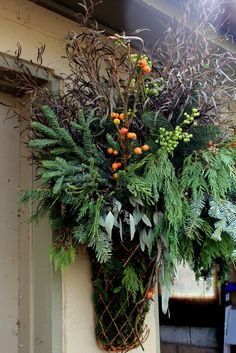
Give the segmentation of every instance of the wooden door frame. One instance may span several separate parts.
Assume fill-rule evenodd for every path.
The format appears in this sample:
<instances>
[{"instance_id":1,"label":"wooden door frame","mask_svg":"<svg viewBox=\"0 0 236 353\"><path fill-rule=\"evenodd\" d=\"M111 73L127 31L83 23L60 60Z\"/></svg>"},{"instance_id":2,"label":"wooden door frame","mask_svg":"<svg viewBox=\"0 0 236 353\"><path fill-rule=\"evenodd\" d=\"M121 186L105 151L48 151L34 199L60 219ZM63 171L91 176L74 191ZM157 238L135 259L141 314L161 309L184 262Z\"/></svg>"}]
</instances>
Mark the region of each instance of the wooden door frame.
<instances>
[{"instance_id":1,"label":"wooden door frame","mask_svg":"<svg viewBox=\"0 0 236 353\"><path fill-rule=\"evenodd\" d=\"M27 220L32 212L32 205L27 207L20 207L19 214L19 316L18 326L19 328L18 343L18 352L41 353L49 352L56 353L62 353L62 291L61 276L59 272L55 272L52 265L49 260L48 251L53 239L53 235L49 225L45 219L37 224L29 224ZM60 91L62 81L60 77L56 76L52 70L21 60L19 65L17 59L4 53L0 53L0 91L14 96L19 94L23 96L24 92L15 85L17 75L27 71L31 77L35 79L38 84L47 86L51 92L56 92ZM19 162L20 174L20 189L27 189L34 186L33 177L33 169L26 157L27 151L25 144L23 144L25 136L22 133L21 137Z\"/></svg>"}]
</instances>

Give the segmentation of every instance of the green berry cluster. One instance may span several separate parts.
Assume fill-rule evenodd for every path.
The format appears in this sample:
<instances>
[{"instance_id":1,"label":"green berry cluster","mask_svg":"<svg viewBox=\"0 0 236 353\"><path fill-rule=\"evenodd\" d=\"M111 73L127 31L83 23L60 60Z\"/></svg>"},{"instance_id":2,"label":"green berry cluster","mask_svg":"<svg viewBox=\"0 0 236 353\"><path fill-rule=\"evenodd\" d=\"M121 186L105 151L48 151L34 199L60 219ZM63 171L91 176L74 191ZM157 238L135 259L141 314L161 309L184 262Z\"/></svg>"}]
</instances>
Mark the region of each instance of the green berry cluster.
<instances>
[{"instance_id":1,"label":"green berry cluster","mask_svg":"<svg viewBox=\"0 0 236 353\"><path fill-rule=\"evenodd\" d=\"M195 118L200 116L200 115L199 111L195 108L193 108L191 114L189 114L185 112L184 114L185 120L184 119L183 124L189 124L194 123L192 124L196 126L197 125L195 121L194 120Z\"/></svg>"},{"instance_id":2,"label":"green berry cluster","mask_svg":"<svg viewBox=\"0 0 236 353\"><path fill-rule=\"evenodd\" d=\"M138 55L136 54L131 54L130 57L131 63L134 64L135 64L138 58Z\"/></svg>"},{"instance_id":3,"label":"green berry cluster","mask_svg":"<svg viewBox=\"0 0 236 353\"><path fill-rule=\"evenodd\" d=\"M174 131L169 131L164 128L160 128L160 136L159 141L158 141L161 147L166 150L166 152L170 153L174 151L174 149L178 146L179 142L179 141L183 140L185 142L189 142L190 140L193 136L192 134L188 134L187 132L183 132L183 130L180 126L176 126Z\"/></svg>"},{"instance_id":4,"label":"green berry cluster","mask_svg":"<svg viewBox=\"0 0 236 353\"><path fill-rule=\"evenodd\" d=\"M152 81L149 79L145 80L144 87L144 93L147 95L152 95L157 96L163 89L163 83L164 79L161 77L158 78L154 80L156 81Z\"/></svg>"},{"instance_id":5,"label":"green berry cluster","mask_svg":"<svg viewBox=\"0 0 236 353\"><path fill-rule=\"evenodd\" d=\"M147 95L153 95L157 96L159 93L161 89L160 88L156 82L152 84L148 83L145 83L144 88L144 93Z\"/></svg>"},{"instance_id":6,"label":"green berry cluster","mask_svg":"<svg viewBox=\"0 0 236 353\"><path fill-rule=\"evenodd\" d=\"M162 127L160 129L160 135L159 139L155 142L159 142L160 146L164 149L169 153L173 152L174 150L178 145L181 140L188 143L193 136L191 133L184 132L181 126L183 125L187 125L191 124L196 125L197 122L193 120L200 115L200 114L196 108L193 108L191 114L189 114L185 112L184 115L185 118L180 126L176 126L174 130L173 131L169 131Z\"/></svg>"}]
</instances>

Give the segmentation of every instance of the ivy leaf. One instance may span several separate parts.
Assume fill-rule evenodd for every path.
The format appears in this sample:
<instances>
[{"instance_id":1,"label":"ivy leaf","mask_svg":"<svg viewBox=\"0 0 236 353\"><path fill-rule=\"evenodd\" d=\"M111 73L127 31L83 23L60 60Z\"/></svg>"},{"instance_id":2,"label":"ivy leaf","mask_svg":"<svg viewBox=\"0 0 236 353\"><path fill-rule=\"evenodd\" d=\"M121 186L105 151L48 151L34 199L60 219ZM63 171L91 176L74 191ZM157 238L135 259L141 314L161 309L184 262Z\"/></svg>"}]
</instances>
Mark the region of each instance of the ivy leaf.
<instances>
[{"instance_id":1,"label":"ivy leaf","mask_svg":"<svg viewBox=\"0 0 236 353\"><path fill-rule=\"evenodd\" d=\"M147 226L152 227L151 221L150 220L146 214L143 214L142 217L143 222L147 225Z\"/></svg>"},{"instance_id":2,"label":"ivy leaf","mask_svg":"<svg viewBox=\"0 0 236 353\"><path fill-rule=\"evenodd\" d=\"M110 210L105 219L105 228L111 240L112 233L112 229L113 229L115 219L114 216Z\"/></svg>"},{"instance_id":3,"label":"ivy leaf","mask_svg":"<svg viewBox=\"0 0 236 353\"><path fill-rule=\"evenodd\" d=\"M135 228L135 220L132 214L129 214L130 228L130 232L131 240L133 240L136 229Z\"/></svg>"}]
</instances>

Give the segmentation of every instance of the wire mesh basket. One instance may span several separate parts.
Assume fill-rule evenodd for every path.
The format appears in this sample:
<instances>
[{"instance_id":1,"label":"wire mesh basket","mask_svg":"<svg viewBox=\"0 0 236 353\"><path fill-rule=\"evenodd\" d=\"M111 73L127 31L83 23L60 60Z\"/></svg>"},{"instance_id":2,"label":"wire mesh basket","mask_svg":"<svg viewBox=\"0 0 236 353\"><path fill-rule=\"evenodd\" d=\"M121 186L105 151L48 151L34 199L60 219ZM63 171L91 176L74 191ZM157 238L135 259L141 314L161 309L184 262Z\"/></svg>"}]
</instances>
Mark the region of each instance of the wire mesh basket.
<instances>
[{"instance_id":1,"label":"wire mesh basket","mask_svg":"<svg viewBox=\"0 0 236 353\"><path fill-rule=\"evenodd\" d=\"M113 250L112 260L105 264L99 264L96 260L95 256L91 254L93 281L93 295L95 314L95 327L97 343L100 348L110 352L126 352L143 344L149 336L149 329L145 322L146 315L149 309L151 297L150 292L154 286L156 273L156 263L155 258L148 257L146 253L142 252L139 246L132 245L128 246L121 243ZM123 284L123 279L124 269L132 265L142 282L143 288L136 293L127 292Z\"/></svg>"}]
</instances>

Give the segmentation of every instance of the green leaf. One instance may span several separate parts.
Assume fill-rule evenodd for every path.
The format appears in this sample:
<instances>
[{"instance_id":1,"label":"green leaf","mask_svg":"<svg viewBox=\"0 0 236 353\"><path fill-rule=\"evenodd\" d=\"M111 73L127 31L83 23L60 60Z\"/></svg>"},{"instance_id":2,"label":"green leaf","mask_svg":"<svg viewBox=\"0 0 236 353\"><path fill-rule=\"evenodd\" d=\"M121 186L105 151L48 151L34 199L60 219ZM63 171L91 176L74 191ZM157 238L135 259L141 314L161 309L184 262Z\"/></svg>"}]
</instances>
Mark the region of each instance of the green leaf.
<instances>
[{"instance_id":1,"label":"green leaf","mask_svg":"<svg viewBox=\"0 0 236 353\"><path fill-rule=\"evenodd\" d=\"M130 231L130 235L132 241L133 240L136 229L135 226L135 220L132 214L129 214Z\"/></svg>"},{"instance_id":2,"label":"green leaf","mask_svg":"<svg viewBox=\"0 0 236 353\"><path fill-rule=\"evenodd\" d=\"M123 240L123 224L121 219L119 219L119 231L121 240Z\"/></svg>"},{"instance_id":3,"label":"green leaf","mask_svg":"<svg viewBox=\"0 0 236 353\"><path fill-rule=\"evenodd\" d=\"M107 214L107 215L105 219L105 228L111 240L112 235L112 231L114 224L115 219L114 216L111 211Z\"/></svg>"},{"instance_id":4,"label":"green leaf","mask_svg":"<svg viewBox=\"0 0 236 353\"><path fill-rule=\"evenodd\" d=\"M147 226L152 227L152 224L150 220L146 214L143 214L142 216L142 220Z\"/></svg>"},{"instance_id":5,"label":"green leaf","mask_svg":"<svg viewBox=\"0 0 236 353\"><path fill-rule=\"evenodd\" d=\"M135 225L137 226L140 221L142 217L142 212L140 212L138 204L134 209L133 212L133 216L135 220Z\"/></svg>"}]
</instances>

